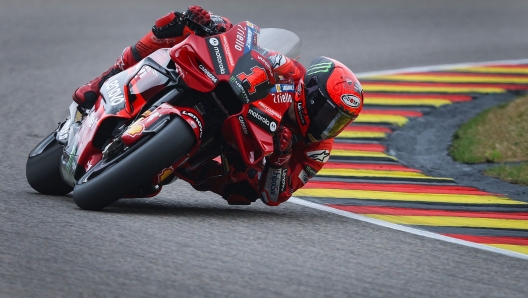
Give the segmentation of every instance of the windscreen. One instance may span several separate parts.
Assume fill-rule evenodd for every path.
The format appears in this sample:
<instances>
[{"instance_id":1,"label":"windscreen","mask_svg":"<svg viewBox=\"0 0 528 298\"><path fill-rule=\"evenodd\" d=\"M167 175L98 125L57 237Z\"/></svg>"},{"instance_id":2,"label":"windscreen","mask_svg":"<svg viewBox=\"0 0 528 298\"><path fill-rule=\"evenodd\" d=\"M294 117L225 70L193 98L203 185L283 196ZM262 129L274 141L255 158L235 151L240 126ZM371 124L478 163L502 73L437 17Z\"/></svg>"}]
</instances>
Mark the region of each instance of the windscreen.
<instances>
[{"instance_id":1,"label":"windscreen","mask_svg":"<svg viewBox=\"0 0 528 298\"><path fill-rule=\"evenodd\" d=\"M165 89L170 82L169 78L164 75L148 65L143 65L137 73L131 80L129 84L129 101L134 102L137 96L141 96L145 101L148 101L159 92Z\"/></svg>"},{"instance_id":2,"label":"windscreen","mask_svg":"<svg viewBox=\"0 0 528 298\"><path fill-rule=\"evenodd\" d=\"M290 31L285 29L275 28L261 28L260 33L258 37L258 45L263 48L270 50L276 51L292 59L299 59L301 54L302 48L302 44L300 38L294 33Z\"/></svg>"}]
</instances>

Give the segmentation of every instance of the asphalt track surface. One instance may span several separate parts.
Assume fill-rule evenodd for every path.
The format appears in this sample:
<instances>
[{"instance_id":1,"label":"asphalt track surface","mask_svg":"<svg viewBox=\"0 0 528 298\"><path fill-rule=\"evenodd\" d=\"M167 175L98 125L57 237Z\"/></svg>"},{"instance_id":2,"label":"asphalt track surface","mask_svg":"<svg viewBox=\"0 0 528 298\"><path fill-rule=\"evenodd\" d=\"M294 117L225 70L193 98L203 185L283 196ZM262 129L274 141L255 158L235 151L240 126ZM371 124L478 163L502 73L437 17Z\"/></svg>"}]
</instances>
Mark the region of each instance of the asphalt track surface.
<instances>
[{"instance_id":1,"label":"asphalt track surface","mask_svg":"<svg viewBox=\"0 0 528 298\"><path fill-rule=\"evenodd\" d=\"M230 207L214 194L195 192L182 182L172 185L154 199L120 201L103 212L80 211L69 197L53 197L36 194L26 183L24 169L28 152L64 118L72 91L108 67L125 46L132 44L150 28L155 19L173 9L183 9L192 3L175 3L171 1L44 1L1 1L0 6L0 144L0 297L145 296L205 297L211 296L254 297L284 296L303 297L383 296L388 297L446 296L527 297L528 262L488 252L396 231L289 203L273 209L258 203L248 207ZM345 1L300 1L201 1L197 3L219 14L228 15L234 22L248 19L263 27L282 27L297 32L304 42L302 62L306 64L317 55L336 57L357 72L427 65L526 58L528 45L528 3L524 1Z\"/></svg>"}]
</instances>

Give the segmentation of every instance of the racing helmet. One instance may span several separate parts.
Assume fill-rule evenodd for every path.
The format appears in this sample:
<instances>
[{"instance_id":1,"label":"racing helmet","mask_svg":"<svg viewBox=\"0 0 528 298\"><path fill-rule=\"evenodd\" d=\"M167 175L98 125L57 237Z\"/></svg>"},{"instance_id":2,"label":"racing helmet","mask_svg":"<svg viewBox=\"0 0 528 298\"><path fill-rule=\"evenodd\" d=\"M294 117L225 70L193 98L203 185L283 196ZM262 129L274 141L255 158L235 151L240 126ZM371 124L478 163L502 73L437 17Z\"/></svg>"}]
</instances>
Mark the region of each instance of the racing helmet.
<instances>
[{"instance_id":1,"label":"racing helmet","mask_svg":"<svg viewBox=\"0 0 528 298\"><path fill-rule=\"evenodd\" d=\"M296 113L299 124L305 123L305 128L300 127L307 142L316 142L336 137L342 131L354 120L358 117L363 105L363 91L360 83L352 71L343 64L333 59L322 56L313 59L307 70L304 80L304 102L307 119L299 119L301 113Z\"/></svg>"}]
</instances>

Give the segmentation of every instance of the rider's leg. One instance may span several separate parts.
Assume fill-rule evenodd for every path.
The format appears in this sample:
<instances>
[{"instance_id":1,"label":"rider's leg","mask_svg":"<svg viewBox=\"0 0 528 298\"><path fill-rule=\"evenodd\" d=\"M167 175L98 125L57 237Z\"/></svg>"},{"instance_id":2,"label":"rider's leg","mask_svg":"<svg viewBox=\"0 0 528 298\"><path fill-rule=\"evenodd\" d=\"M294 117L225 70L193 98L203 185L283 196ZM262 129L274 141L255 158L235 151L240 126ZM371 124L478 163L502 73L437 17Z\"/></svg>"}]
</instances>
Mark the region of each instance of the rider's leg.
<instances>
[{"instance_id":1,"label":"rider's leg","mask_svg":"<svg viewBox=\"0 0 528 298\"><path fill-rule=\"evenodd\" d=\"M100 94L100 89L102 85L107 79L124 70L136 64L138 61L142 59L135 49L135 47L126 47L122 54L117 60L115 64L102 74L86 84L77 89L72 96L73 99L80 107L88 109L92 108Z\"/></svg>"},{"instance_id":2,"label":"rider's leg","mask_svg":"<svg viewBox=\"0 0 528 298\"><path fill-rule=\"evenodd\" d=\"M169 48L182 41L188 35L194 33L186 25L181 22L181 15L173 12L161 18L156 21L155 26L134 45L129 47L125 48L122 54L117 60L115 64L102 74L86 84L78 88L74 93L72 97L74 101L84 108L92 108L100 94L99 90L102 85L107 79L120 72L134 65L142 59L160 48Z\"/></svg>"}]
</instances>

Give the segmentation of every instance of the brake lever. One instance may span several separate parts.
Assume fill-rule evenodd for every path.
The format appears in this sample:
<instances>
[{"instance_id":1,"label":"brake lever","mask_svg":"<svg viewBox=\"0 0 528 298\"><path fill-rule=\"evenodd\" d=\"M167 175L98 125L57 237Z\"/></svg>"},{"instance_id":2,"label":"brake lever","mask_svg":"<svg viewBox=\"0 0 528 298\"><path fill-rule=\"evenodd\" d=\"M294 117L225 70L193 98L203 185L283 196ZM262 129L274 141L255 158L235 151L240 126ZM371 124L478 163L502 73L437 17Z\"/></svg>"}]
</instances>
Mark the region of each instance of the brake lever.
<instances>
[{"instance_id":1,"label":"brake lever","mask_svg":"<svg viewBox=\"0 0 528 298\"><path fill-rule=\"evenodd\" d=\"M209 28L188 18L187 16L185 21L190 22L196 25L200 28L208 35L215 35L216 33L216 32Z\"/></svg>"}]
</instances>

